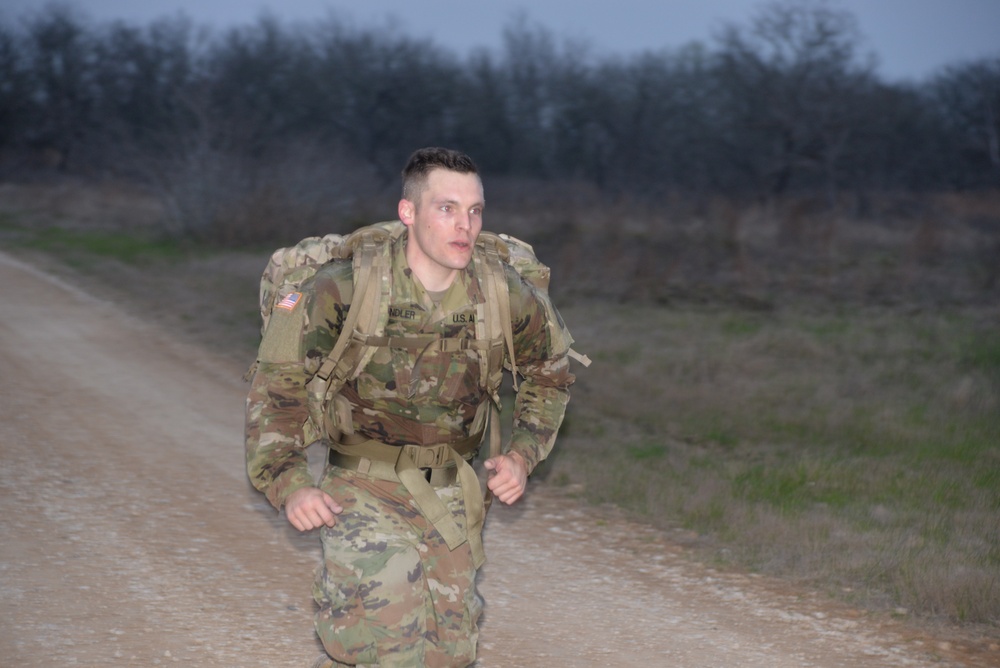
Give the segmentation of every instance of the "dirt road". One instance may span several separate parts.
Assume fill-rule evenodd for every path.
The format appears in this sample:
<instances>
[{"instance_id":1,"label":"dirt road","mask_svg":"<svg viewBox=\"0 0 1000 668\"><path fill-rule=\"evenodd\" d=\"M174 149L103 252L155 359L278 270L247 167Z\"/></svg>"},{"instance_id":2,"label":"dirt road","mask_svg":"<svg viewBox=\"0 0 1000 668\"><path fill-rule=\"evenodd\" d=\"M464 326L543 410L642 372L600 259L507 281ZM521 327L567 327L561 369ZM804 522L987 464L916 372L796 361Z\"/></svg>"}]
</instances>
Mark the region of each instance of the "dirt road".
<instances>
[{"instance_id":1,"label":"dirt road","mask_svg":"<svg viewBox=\"0 0 1000 668\"><path fill-rule=\"evenodd\" d=\"M319 651L311 627L310 582L319 555L316 537L297 535L246 482L242 462L243 371L0 252L0 513L0 667L75 666L306 667ZM692 563L664 535L628 523L609 512L586 508L535 484L523 505L493 510L485 537L489 559L480 584L487 603L478 665L483 668L620 666L747 667L988 666L1000 652L966 654L967 648L935 640L761 579L717 573Z\"/></svg>"}]
</instances>

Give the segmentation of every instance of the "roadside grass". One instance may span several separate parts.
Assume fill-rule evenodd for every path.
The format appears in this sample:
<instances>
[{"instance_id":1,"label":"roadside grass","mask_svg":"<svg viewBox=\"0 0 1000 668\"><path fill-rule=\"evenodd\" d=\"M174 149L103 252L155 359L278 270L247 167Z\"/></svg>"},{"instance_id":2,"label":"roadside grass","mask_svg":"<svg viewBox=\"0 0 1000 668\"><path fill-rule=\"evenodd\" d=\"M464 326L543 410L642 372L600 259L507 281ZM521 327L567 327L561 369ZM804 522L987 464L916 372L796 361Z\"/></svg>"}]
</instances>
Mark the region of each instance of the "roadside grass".
<instances>
[{"instance_id":1,"label":"roadside grass","mask_svg":"<svg viewBox=\"0 0 1000 668\"><path fill-rule=\"evenodd\" d=\"M62 256L79 268L86 268L89 264L110 259L133 265L150 259L161 260L177 260L182 258L186 252L175 240L150 238L132 233L105 231L77 230L54 227L43 231L36 231L19 242L22 247Z\"/></svg>"},{"instance_id":2,"label":"roadside grass","mask_svg":"<svg viewBox=\"0 0 1000 668\"><path fill-rule=\"evenodd\" d=\"M960 622L1000 624L1000 367L995 316L976 312L910 313L879 309L826 313L792 308L765 313L602 304L563 310L581 349L595 359L592 368L581 371L562 442L541 473L556 484L579 485L588 501L617 504L659 526L688 529L701 537L692 545L707 559L730 566L799 579L827 589L833 596L869 607Z\"/></svg>"},{"instance_id":3,"label":"roadside grass","mask_svg":"<svg viewBox=\"0 0 1000 668\"><path fill-rule=\"evenodd\" d=\"M212 348L220 354L250 366L259 339L260 321L257 293L259 278L270 251L228 251L200 246L155 234L146 226L73 226L71 221L42 219L18 213L0 212L0 240L5 250L13 250L74 283L81 283L100 296L118 302L142 317Z\"/></svg>"}]
</instances>

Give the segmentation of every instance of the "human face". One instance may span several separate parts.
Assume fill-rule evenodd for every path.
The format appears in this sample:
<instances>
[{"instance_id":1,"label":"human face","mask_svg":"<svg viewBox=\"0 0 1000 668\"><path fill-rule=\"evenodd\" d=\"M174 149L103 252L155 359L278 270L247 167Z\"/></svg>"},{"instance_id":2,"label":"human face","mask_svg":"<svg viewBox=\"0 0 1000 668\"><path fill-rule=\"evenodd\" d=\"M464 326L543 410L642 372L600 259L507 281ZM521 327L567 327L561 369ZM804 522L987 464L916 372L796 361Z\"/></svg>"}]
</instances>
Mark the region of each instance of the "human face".
<instances>
[{"instance_id":1,"label":"human face","mask_svg":"<svg viewBox=\"0 0 1000 668\"><path fill-rule=\"evenodd\" d=\"M482 185L478 175L461 173L439 168L428 173L426 188L417 196L417 201L402 199L399 203L399 219L409 227L409 239L406 250L407 261L411 269L427 290L442 291L450 286L458 272L468 266L472 259L475 242L482 228L484 197Z\"/></svg>"}]
</instances>

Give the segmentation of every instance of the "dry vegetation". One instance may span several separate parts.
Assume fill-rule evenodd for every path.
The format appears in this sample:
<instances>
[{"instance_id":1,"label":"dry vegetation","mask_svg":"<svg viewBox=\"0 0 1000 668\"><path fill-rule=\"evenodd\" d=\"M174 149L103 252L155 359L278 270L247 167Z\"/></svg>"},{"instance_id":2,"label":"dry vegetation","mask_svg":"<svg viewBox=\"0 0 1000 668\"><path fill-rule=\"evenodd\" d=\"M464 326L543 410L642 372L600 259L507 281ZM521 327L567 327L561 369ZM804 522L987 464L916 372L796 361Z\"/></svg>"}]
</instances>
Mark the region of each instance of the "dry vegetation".
<instances>
[{"instance_id":1,"label":"dry vegetation","mask_svg":"<svg viewBox=\"0 0 1000 668\"><path fill-rule=\"evenodd\" d=\"M547 466L552 483L581 486L588 499L624 505L659 525L688 527L706 556L733 565L823 584L834 594L867 604L968 621L997 622L1000 576L1000 347L994 337L996 319L969 312L904 314L878 309L835 314L791 312L750 313L718 308L653 309L640 305L603 305L595 321L593 309L573 308L563 314L577 325L581 348L592 351L601 384L581 382L563 448Z\"/></svg>"},{"instance_id":2,"label":"dry vegetation","mask_svg":"<svg viewBox=\"0 0 1000 668\"><path fill-rule=\"evenodd\" d=\"M913 617L1000 626L1000 199L1000 195L905 197L853 202L834 211L807 201L768 206L674 202L652 211L628 202L609 207L582 192L535 192L515 184L500 184L491 193L490 225L529 240L554 270L554 291L581 349L595 360L591 369L581 372L560 449L537 475L591 501L615 503L657 525L686 528L691 547L708 560L806 581L859 603ZM64 183L44 187L0 185L0 241L5 249L29 255L220 351L249 362L256 339L256 281L268 251L193 250L155 237L159 209L144 194L117 186Z\"/></svg>"}]
</instances>

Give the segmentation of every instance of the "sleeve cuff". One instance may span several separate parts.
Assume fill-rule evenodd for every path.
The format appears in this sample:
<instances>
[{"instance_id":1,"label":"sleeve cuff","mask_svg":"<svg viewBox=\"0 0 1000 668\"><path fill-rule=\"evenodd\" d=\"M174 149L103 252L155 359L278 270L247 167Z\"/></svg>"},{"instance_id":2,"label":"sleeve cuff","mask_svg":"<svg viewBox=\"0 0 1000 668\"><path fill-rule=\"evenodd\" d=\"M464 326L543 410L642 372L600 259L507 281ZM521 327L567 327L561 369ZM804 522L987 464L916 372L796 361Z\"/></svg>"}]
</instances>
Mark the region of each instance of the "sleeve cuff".
<instances>
[{"instance_id":1,"label":"sleeve cuff","mask_svg":"<svg viewBox=\"0 0 1000 668\"><path fill-rule=\"evenodd\" d=\"M515 452L522 457L526 465L528 474L530 475L539 462L538 456L535 448L532 444L518 443L512 443L509 452Z\"/></svg>"},{"instance_id":2,"label":"sleeve cuff","mask_svg":"<svg viewBox=\"0 0 1000 668\"><path fill-rule=\"evenodd\" d=\"M307 469L294 468L281 474L268 488L266 492L267 499L276 509L280 511L291 494L303 488L316 486L316 482Z\"/></svg>"}]
</instances>

